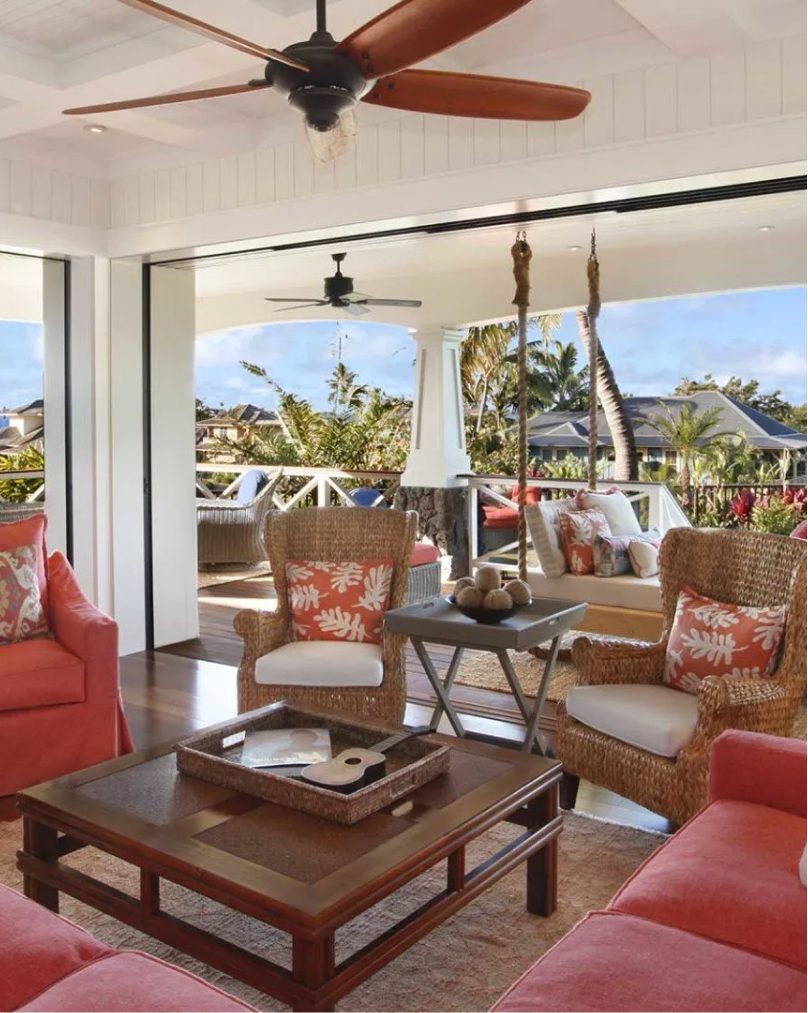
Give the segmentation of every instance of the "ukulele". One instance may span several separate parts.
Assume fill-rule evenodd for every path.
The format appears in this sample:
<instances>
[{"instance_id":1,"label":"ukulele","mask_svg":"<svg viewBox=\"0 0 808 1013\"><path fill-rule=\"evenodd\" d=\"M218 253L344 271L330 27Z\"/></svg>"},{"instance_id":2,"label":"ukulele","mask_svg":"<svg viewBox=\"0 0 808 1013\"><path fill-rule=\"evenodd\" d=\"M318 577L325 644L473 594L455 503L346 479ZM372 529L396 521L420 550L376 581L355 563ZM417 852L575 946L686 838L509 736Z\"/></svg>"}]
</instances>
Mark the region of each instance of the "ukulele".
<instances>
[{"instance_id":1,"label":"ukulele","mask_svg":"<svg viewBox=\"0 0 808 1013\"><path fill-rule=\"evenodd\" d=\"M432 729L425 727L394 734L368 748L357 747L344 750L331 760L318 762L303 768L300 774L303 780L319 787L348 794L385 776L386 768L385 752L412 736L426 733Z\"/></svg>"}]
</instances>

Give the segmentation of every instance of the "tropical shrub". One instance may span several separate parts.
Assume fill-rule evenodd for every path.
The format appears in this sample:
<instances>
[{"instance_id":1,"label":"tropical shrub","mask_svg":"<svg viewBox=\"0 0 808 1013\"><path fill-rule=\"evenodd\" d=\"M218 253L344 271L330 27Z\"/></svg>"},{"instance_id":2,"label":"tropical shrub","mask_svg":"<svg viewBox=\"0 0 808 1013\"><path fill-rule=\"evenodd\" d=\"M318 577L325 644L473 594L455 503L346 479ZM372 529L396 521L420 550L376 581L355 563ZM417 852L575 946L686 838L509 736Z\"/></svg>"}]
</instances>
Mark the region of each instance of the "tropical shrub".
<instances>
[{"instance_id":1,"label":"tropical shrub","mask_svg":"<svg viewBox=\"0 0 808 1013\"><path fill-rule=\"evenodd\" d=\"M750 526L753 530L761 532L784 535L790 534L799 522L800 516L799 507L793 502L789 503L781 494L761 498L752 508Z\"/></svg>"}]
</instances>

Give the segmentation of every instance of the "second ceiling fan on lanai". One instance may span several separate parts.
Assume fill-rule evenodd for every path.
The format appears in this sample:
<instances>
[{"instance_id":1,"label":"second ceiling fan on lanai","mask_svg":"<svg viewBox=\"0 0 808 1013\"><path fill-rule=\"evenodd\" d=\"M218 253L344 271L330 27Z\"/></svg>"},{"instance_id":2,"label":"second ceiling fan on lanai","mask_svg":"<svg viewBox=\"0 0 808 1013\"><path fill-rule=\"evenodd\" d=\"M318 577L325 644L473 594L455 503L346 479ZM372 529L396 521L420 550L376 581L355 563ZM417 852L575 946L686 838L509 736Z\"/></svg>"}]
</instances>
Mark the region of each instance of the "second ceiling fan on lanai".
<instances>
[{"instance_id":1,"label":"second ceiling fan on lanai","mask_svg":"<svg viewBox=\"0 0 808 1013\"><path fill-rule=\"evenodd\" d=\"M266 297L266 301L278 303L292 303L296 304L274 311L279 312L315 307L330 306L337 309L345 309L354 316L368 313L371 306L386 307L420 308L422 304L421 300L382 298L376 298L354 291L353 278L343 275L341 269L342 261L346 258L346 253L336 253L331 255L336 265L335 275L324 278L324 298L311 297L311 301L303 301L299 298L281 297Z\"/></svg>"},{"instance_id":2,"label":"second ceiling fan on lanai","mask_svg":"<svg viewBox=\"0 0 808 1013\"><path fill-rule=\"evenodd\" d=\"M289 103L302 112L310 135L352 133L350 112L358 101L396 109L453 116L531 121L570 119L582 113L592 96L584 89L524 80L410 68L497 22L526 5L530 0L402 0L337 43L326 29L326 0L316 0L316 30L308 40L295 43L281 51L270 49L151 0L117 0L131 7L266 61L262 77L245 84L158 95L63 110L67 115L87 115L212 98L270 88L287 97Z\"/></svg>"}]
</instances>

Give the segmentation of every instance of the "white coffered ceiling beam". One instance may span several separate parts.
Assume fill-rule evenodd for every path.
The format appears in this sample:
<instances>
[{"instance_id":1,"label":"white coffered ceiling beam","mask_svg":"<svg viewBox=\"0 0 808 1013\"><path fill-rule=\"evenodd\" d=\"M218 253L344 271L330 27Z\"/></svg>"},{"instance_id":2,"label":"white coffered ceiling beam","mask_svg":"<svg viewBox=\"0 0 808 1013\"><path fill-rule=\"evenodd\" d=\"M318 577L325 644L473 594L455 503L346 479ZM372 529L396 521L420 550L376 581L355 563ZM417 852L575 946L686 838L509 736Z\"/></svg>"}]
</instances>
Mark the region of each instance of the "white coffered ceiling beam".
<instances>
[{"instance_id":1,"label":"white coffered ceiling beam","mask_svg":"<svg viewBox=\"0 0 808 1013\"><path fill-rule=\"evenodd\" d=\"M732 4L724 0L615 0L621 7L677 56L688 57L724 49L743 48L750 40L735 18L735 9L743 6L743 0L733 0Z\"/></svg>"}]
</instances>

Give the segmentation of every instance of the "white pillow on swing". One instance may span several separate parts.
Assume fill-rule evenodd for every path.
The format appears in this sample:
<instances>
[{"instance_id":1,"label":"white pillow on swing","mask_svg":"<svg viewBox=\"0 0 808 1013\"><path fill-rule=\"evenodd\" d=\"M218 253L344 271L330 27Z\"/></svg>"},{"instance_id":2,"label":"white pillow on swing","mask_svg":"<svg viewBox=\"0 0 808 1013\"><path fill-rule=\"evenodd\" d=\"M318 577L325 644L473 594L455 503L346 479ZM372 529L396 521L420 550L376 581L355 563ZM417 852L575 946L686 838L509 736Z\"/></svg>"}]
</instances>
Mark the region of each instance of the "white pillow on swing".
<instances>
[{"instance_id":1,"label":"white pillow on swing","mask_svg":"<svg viewBox=\"0 0 808 1013\"><path fill-rule=\"evenodd\" d=\"M558 520L560 513L578 511L575 498L562 499L542 501L536 504L525 505L525 515L529 532L543 572L548 577L559 577L568 572L568 568L562 545Z\"/></svg>"},{"instance_id":2,"label":"white pillow on swing","mask_svg":"<svg viewBox=\"0 0 808 1013\"><path fill-rule=\"evenodd\" d=\"M638 535L642 533L642 529L631 503L622 491L616 490L604 493L594 492L585 490L578 493L577 500L580 509L600 509L606 518L613 536L630 535Z\"/></svg>"}]
</instances>

